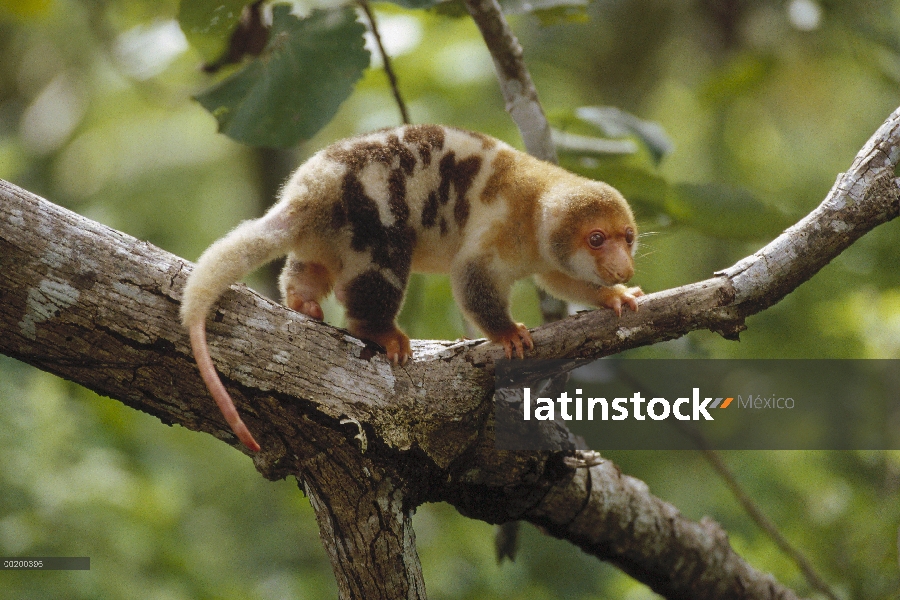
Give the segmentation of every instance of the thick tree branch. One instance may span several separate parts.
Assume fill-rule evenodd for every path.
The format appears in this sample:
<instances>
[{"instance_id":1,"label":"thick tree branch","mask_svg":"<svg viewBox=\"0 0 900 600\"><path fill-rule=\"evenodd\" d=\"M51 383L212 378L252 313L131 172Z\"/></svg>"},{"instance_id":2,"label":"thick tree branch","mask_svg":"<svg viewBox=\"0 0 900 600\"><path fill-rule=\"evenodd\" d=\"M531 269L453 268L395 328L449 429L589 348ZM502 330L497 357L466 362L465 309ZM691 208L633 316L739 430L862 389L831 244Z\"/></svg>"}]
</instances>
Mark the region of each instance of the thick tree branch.
<instances>
[{"instance_id":1,"label":"thick tree branch","mask_svg":"<svg viewBox=\"0 0 900 600\"><path fill-rule=\"evenodd\" d=\"M416 360L404 368L392 368L375 349L328 325L311 321L236 285L219 304L209 326L212 353L246 421L264 447L253 459L258 470L271 479L295 473L309 488L344 597L358 597L378 583L382 592L367 597L417 597L423 595L417 559L396 556L413 547L408 512L423 501L447 500L466 513L495 523L523 517L617 565L669 598L791 598L792 593L739 559L716 524L690 522L608 462L574 471L558 456L497 452L489 436L493 366L504 350L485 341L415 342ZM6 182L0 183L0 352L60 375L157 417L237 444L199 379L176 313L189 264L157 248L62 209ZM594 358L707 328L733 337L743 326L744 318L779 301L865 232L900 215L900 194L894 174L900 140L900 109L879 129L819 208L759 252L706 281L646 296L638 313L627 313L619 321L607 311L585 313L535 330L535 357ZM398 524L386 534L356 531L347 520L346 505L371 502ZM359 481L357 488L334 493L342 478ZM367 582L359 573L366 568L379 575Z\"/></svg>"}]
</instances>

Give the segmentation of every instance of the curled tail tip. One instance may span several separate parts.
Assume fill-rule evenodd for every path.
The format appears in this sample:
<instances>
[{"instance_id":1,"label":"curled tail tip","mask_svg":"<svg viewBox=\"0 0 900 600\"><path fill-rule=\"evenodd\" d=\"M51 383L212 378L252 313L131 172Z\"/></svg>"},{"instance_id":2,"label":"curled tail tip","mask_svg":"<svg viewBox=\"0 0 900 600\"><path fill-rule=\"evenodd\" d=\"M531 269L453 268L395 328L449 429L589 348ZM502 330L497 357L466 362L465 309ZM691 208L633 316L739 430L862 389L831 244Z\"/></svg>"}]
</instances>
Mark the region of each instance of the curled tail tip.
<instances>
[{"instance_id":1,"label":"curled tail tip","mask_svg":"<svg viewBox=\"0 0 900 600\"><path fill-rule=\"evenodd\" d=\"M186 324L189 330L193 354L202 378L207 388L232 431L245 447L254 452L258 452L261 448L240 418L231 398L221 381L216 371L206 343L205 319Z\"/></svg>"}]
</instances>

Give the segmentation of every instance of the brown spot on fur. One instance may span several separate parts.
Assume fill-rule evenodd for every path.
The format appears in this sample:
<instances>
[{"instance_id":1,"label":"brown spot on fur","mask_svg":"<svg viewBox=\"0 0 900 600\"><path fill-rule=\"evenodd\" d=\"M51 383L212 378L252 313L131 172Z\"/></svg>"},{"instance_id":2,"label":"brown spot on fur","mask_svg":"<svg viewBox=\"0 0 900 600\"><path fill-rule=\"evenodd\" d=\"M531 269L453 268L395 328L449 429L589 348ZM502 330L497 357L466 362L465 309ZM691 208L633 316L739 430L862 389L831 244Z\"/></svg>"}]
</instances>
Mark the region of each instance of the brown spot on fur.
<instances>
[{"instance_id":1,"label":"brown spot on fur","mask_svg":"<svg viewBox=\"0 0 900 600\"><path fill-rule=\"evenodd\" d=\"M455 157L455 152L450 151L442 158L439 164L439 170L440 180L438 188L438 197L440 205L443 206L447 204L449 200L449 194L453 168L456 164Z\"/></svg>"},{"instance_id":2,"label":"brown spot on fur","mask_svg":"<svg viewBox=\"0 0 900 600\"><path fill-rule=\"evenodd\" d=\"M484 204L489 204L496 200L503 187L510 181L515 162L515 156L513 152L509 150L501 150L495 156L491 164L491 173L481 193L480 199Z\"/></svg>"},{"instance_id":3,"label":"brown spot on fur","mask_svg":"<svg viewBox=\"0 0 900 600\"><path fill-rule=\"evenodd\" d=\"M335 230L342 228L347 222L347 216L345 208L345 203L341 202L333 202L331 209L330 227Z\"/></svg>"},{"instance_id":4,"label":"brown spot on fur","mask_svg":"<svg viewBox=\"0 0 900 600\"><path fill-rule=\"evenodd\" d=\"M384 245L384 234L378 210L377 204L366 195L362 184L355 173L348 173L344 178L342 188L342 194L343 212L352 231L351 246L355 251L361 252L371 246L379 247Z\"/></svg>"},{"instance_id":5,"label":"brown spot on fur","mask_svg":"<svg viewBox=\"0 0 900 600\"><path fill-rule=\"evenodd\" d=\"M409 217L410 211L406 196L406 176L399 170L395 169L390 172L388 182L388 187L389 193L388 204L391 211L398 223L406 223Z\"/></svg>"},{"instance_id":6,"label":"brown spot on fur","mask_svg":"<svg viewBox=\"0 0 900 600\"><path fill-rule=\"evenodd\" d=\"M468 195L468 191L481 168L482 160L480 156L471 156L457 162L455 153L450 150L441 160L439 164L440 183L438 189L438 197L441 205L446 205L449 200L449 194L451 183L456 193L456 202L454 206L454 218L457 224L461 229L465 224L469 216L470 206Z\"/></svg>"},{"instance_id":7,"label":"brown spot on fur","mask_svg":"<svg viewBox=\"0 0 900 600\"><path fill-rule=\"evenodd\" d=\"M467 312L479 327L489 336L507 331L515 326L509 314L508 301L503 292L497 289L496 279L485 265L483 260L475 260L465 265L461 274L462 294L461 300Z\"/></svg>"},{"instance_id":8,"label":"brown spot on fur","mask_svg":"<svg viewBox=\"0 0 900 600\"><path fill-rule=\"evenodd\" d=\"M481 141L483 150L488 150L494 147L497 143L496 139L481 133L472 131L466 131L470 136Z\"/></svg>"},{"instance_id":9,"label":"brown spot on fur","mask_svg":"<svg viewBox=\"0 0 900 600\"><path fill-rule=\"evenodd\" d=\"M405 144L401 143L397 136L391 135L388 140L389 153L399 157L399 166L406 175L411 175L415 168L417 162L416 158ZM387 164L392 164L392 162Z\"/></svg>"},{"instance_id":10,"label":"brown spot on fur","mask_svg":"<svg viewBox=\"0 0 900 600\"><path fill-rule=\"evenodd\" d=\"M376 152L383 152L385 147L384 144L373 142L360 142L349 147L335 146L330 147L325 150L327 158L343 164L347 166L348 170L355 173L360 171L372 158Z\"/></svg>"},{"instance_id":11,"label":"brown spot on fur","mask_svg":"<svg viewBox=\"0 0 900 600\"><path fill-rule=\"evenodd\" d=\"M387 233L379 218L377 205L372 199L367 197L357 176L368 164L377 163L386 165L390 170L388 177L388 206L396 221L395 227L403 230L399 236L408 241L411 231L406 231L410 210L407 199L406 178L414 172L418 160L396 134L389 134L385 142L371 141L362 141L346 146L326 149L327 158L347 165L347 173L342 184L342 201L332 208L331 226L336 229L350 223L353 234L352 245L355 250L361 251L366 247L373 248L373 260L383 266L391 265L396 262L388 256L388 244L384 240ZM432 142L435 134L431 132Z\"/></svg>"},{"instance_id":12,"label":"brown spot on fur","mask_svg":"<svg viewBox=\"0 0 900 600\"><path fill-rule=\"evenodd\" d=\"M438 206L438 199L436 191L430 191L428 197L423 206L421 220L422 226L428 228L434 226L437 220Z\"/></svg>"},{"instance_id":13,"label":"brown spot on fur","mask_svg":"<svg viewBox=\"0 0 900 600\"><path fill-rule=\"evenodd\" d=\"M361 183L355 173L347 173L343 180L341 197L342 211L351 230L351 246L355 251L362 252L367 249L371 250L373 262L381 267L392 269L402 280L409 275L413 252L417 238L415 230L404 221L398 220L395 224L388 226L382 224L376 202L367 196ZM408 207L404 201L403 206L408 212Z\"/></svg>"},{"instance_id":14,"label":"brown spot on fur","mask_svg":"<svg viewBox=\"0 0 900 600\"><path fill-rule=\"evenodd\" d=\"M462 228L468 219L470 208L468 193L474 179L477 175L481 168L482 160L480 157L474 156L466 159L457 164L457 169L454 178L454 183L457 193L457 200L454 209L454 217L459 228Z\"/></svg>"},{"instance_id":15,"label":"brown spot on fur","mask_svg":"<svg viewBox=\"0 0 900 600\"><path fill-rule=\"evenodd\" d=\"M379 272L370 270L361 274L348 283L346 290L346 301L345 305L348 318L358 322L357 329L374 334L384 333L395 329L395 318L399 311L402 302L408 274L395 273L399 278L402 285L401 290L394 286Z\"/></svg>"},{"instance_id":16,"label":"brown spot on fur","mask_svg":"<svg viewBox=\"0 0 900 600\"><path fill-rule=\"evenodd\" d=\"M407 146L402 143L396 135L390 135L386 142L372 141L362 141L352 144L348 147L342 146L332 147L326 150L326 158L345 164L350 172L358 173L367 165L373 163L380 163L391 167L395 159L399 159L399 168L407 175L411 175L416 165L416 159Z\"/></svg>"},{"instance_id":17,"label":"brown spot on fur","mask_svg":"<svg viewBox=\"0 0 900 600\"><path fill-rule=\"evenodd\" d=\"M444 134L444 128L436 125L417 125L404 128L403 141L414 145L418 151L424 167L430 166L433 151L434 153L443 149L445 137Z\"/></svg>"}]
</instances>

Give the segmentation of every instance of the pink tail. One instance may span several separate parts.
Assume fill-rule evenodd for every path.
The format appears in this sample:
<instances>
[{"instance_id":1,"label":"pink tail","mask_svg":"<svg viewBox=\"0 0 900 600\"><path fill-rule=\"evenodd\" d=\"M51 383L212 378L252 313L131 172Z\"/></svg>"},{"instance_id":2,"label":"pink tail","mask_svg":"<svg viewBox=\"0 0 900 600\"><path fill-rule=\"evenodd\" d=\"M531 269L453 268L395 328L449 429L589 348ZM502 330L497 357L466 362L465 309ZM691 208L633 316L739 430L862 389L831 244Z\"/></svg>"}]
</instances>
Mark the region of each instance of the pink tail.
<instances>
[{"instance_id":1,"label":"pink tail","mask_svg":"<svg viewBox=\"0 0 900 600\"><path fill-rule=\"evenodd\" d=\"M240 441L249 449L254 452L258 452L260 447L241 419L230 396L219 378L208 350L206 339L205 321L201 321L190 326L190 337L193 354L202 377L227 422Z\"/></svg>"}]
</instances>

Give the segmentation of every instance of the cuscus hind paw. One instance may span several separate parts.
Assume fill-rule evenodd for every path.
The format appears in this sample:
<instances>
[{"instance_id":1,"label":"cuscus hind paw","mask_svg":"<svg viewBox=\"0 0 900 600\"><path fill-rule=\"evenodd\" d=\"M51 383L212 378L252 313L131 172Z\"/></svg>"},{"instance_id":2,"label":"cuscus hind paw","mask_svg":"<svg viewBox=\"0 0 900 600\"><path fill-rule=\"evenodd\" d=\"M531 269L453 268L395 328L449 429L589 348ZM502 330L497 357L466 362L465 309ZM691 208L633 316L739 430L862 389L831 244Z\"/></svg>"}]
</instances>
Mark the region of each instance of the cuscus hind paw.
<instances>
[{"instance_id":1,"label":"cuscus hind paw","mask_svg":"<svg viewBox=\"0 0 900 600\"><path fill-rule=\"evenodd\" d=\"M385 348L388 360L395 365L405 365L412 356L410 341L407 335L397 328L395 330L381 334L362 336L363 338L368 339L376 343Z\"/></svg>"}]
</instances>

